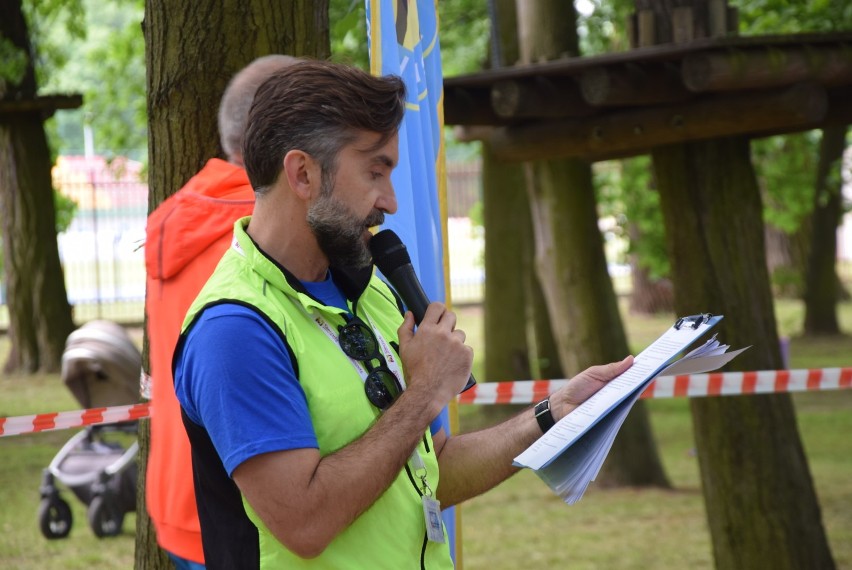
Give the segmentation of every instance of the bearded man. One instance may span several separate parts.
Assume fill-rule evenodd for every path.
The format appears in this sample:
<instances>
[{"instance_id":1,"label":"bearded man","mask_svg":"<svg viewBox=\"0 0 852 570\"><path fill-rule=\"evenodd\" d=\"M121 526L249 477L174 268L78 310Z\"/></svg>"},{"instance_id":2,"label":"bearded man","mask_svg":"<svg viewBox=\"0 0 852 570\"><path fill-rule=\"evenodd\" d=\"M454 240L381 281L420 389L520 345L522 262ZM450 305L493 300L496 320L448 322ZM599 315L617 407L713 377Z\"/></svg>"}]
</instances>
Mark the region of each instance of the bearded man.
<instances>
[{"instance_id":1,"label":"bearded man","mask_svg":"<svg viewBox=\"0 0 852 570\"><path fill-rule=\"evenodd\" d=\"M488 430L451 437L438 418L443 408L463 389L470 375L472 355L453 313L440 303L431 303L415 333L412 313L403 311L393 291L373 274L369 251L370 229L398 209L390 175L398 160L398 130L404 113L405 89L399 77L374 77L357 69L327 62L305 61L276 73L256 91L243 146L244 164L257 199L251 216L235 223L232 245L188 312L175 356L175 386L192 449L196 493L208 568L453 568L447 538L440 521L440 509L486 491L516 472L511 461L554 423L631 365L632 359L585 370L547 400L548 408L535 415L532 408Z\"/></svg>"}]
</instances>

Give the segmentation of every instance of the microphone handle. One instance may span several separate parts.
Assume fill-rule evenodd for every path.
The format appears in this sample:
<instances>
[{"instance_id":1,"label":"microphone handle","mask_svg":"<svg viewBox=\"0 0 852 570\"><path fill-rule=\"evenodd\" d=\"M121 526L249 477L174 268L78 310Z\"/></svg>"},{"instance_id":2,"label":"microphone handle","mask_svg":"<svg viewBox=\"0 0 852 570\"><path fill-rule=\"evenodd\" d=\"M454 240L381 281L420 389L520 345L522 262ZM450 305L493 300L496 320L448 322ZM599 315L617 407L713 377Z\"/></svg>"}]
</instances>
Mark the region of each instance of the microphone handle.
<instances>
[{"instance_id":1,"label":"microphone handle","mask_svg":"<svg viewBox=\"0 0 852 570\"><path fill-rule=\"evenodd\" d=\"M411 264L404 264L392 273L388 278L392 283L405 304L407 309L412 312L416 323L419 325L423 318L429 304L429 300ZM466 391L475 385L476 381L472 372L462 392Z\"/></svg>"}]
</instances>

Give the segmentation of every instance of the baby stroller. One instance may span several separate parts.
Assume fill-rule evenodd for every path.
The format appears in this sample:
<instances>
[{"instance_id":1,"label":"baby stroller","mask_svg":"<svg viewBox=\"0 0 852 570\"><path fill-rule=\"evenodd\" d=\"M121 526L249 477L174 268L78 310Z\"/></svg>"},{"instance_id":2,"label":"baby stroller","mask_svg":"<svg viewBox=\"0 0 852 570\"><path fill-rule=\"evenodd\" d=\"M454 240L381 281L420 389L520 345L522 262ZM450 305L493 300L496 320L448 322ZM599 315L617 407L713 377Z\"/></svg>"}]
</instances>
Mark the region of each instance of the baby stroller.
<instances>
[{"instance_id":1,"label":"baby stroller","mask_svg":"<svg viewBox=\"0 0 852 570\"><path fill-rule=\"evenodd\" d=\"M44 471L40 490L41 496L38 517L41 532L48 539L67 538L72 526L72 512L68 503L61 497L55 481L63 482L87 507L88 522L96 537L106 537L120 535L125 513L135 511L137 474L136 455L139 447L135 439L137 421L90 426L73 436L61 449ZM138 381L141 364L141 355L123 328L114 322L98 320L87 323L69 335L62 358L62 379L79 403L85 408L114 406L138 402ZM125 450L121 440L134 439Z\"/></svg>"}]
</instances>

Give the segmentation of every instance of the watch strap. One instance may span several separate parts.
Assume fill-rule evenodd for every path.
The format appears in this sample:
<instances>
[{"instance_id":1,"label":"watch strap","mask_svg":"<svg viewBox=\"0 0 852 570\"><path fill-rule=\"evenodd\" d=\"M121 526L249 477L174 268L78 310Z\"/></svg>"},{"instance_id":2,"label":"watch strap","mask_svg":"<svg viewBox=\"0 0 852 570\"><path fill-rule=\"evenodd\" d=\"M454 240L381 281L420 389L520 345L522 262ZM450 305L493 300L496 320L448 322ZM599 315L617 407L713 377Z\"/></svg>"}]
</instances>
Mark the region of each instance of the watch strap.
<instances>
[{"instance_id":1,"label":"watch strap","mask_svg":"<svg viewBox=\"0 0 852 570\"><path fill-rule=\"evenodd\" d=\"M534 408L534 415L543 433L545 433L555 425L555 421L551 412L549 397L536 404Z\"/></svg>"}]
</instances>

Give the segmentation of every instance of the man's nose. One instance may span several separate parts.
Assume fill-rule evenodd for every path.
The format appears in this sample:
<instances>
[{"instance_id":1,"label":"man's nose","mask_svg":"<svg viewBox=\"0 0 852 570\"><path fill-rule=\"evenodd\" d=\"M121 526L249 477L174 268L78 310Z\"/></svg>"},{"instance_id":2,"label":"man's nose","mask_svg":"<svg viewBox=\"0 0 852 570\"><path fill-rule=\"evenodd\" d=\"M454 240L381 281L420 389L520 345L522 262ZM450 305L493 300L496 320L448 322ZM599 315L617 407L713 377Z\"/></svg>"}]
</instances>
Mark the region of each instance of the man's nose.
<instances>
[{"instance_id":1,"label":"man's nose","mask_svg":"<svg viewBox=\"0 0 852 570\"><path fill-rule=\"evenodd\" d=\"M398 208L398 204L393 186L389 183L386 190L381 193L376 202L375 207L376 208L388 214L395 214Z\"/></svg>"}]
</instances>

